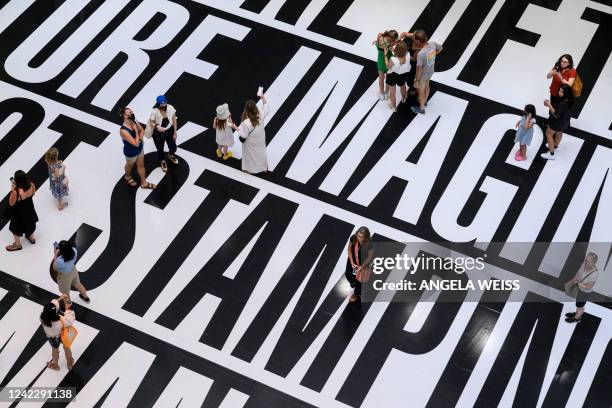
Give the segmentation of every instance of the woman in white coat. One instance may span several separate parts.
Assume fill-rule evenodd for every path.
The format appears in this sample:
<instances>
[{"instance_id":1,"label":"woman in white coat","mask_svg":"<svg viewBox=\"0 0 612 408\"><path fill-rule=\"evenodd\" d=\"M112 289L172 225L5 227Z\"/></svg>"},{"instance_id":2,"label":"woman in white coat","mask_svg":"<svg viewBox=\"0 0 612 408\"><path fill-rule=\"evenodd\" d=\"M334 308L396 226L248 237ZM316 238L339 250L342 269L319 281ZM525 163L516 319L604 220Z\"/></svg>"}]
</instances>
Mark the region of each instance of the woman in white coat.
<instances>
[{"instance_id":1,"label":"woman in white coat","mask_svg":"<svg viewBox=\"0 0 612 408\"><path fill-rule=\"evenodd\" d=\"M266 138L265 134L264 121L269 111L269 107L266 98L262 95L262 107L261 111L253 100L248 100L245 104L244 110L241 117L242 121L238 129L239 139L243 143L242 150L242 154L241 167L243 171L254 174L268 171L267 157L266 152Z\"/></svg>"}]
</instances>

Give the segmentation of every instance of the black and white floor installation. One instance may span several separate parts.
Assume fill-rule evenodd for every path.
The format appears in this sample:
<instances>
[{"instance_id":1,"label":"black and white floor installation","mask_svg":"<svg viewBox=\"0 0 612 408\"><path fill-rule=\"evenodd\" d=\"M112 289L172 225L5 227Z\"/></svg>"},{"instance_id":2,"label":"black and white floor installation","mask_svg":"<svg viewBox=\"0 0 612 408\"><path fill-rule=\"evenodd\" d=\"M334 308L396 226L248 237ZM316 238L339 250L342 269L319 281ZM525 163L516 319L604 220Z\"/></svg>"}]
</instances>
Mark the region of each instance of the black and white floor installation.
<instances>
[{"instance_id":1,"label":"black and white floor installation","mask_svg":"<svg viewBox=\"0 0 612 408\"><path fill-rule=\"evenodd\" d=\"M456 407L612 407L612 323L610 243L612 239L612 36L611 0L63 0L1 0L0 5L0 180L8 180L16 169L27 170L40 190L34 200L39 217L36 245L25 243L22 251L0 254L0 386L76 386L80 392L69 407ZM501 302L394 302L348 303L349 287L343 276L348 236L364 224L382 241L483 242L602 242L597 301L587 304L587 315L577 326L563 322L563 315L574 308L562 285L573 273L558 254L510 254L501 244L488 247L488 261L507 276L520 276L532 283ZM403 104L395 114L377 96L374 35L390 27L403 31L422 27L445 48L438 58L427 114L416 116ZM93 302L75 300L79 334L74 350L77 361L73 371L44 369L50 352L38 320L42 304L59 292L48 274L53 242L73 237L81 255L77 265ZM164 175L157 165L152 140L145 144L148 178L160 186L155 192L131 189L122 181L123 163L117 109L130 105L144 123L158 94L165 94L179 113L179 164ZM272 110L266 126L270 170L265 177L240 172L240 143L227 163L216 158L212 122L215 106L228 101L235 120L260 85L265 86ZM555 162L539 159L549 80L544 75L562 53L572 54L585 87ZM43 153L57 145L71 181L70 207L59 213L48 189ZM514 125L526 103L536 104L539 124L525 162L514 162ZM1 237L10 244L10 234L3 218ZM52 406L21 401L17 406Z\"/></svg>"}]
</instances>

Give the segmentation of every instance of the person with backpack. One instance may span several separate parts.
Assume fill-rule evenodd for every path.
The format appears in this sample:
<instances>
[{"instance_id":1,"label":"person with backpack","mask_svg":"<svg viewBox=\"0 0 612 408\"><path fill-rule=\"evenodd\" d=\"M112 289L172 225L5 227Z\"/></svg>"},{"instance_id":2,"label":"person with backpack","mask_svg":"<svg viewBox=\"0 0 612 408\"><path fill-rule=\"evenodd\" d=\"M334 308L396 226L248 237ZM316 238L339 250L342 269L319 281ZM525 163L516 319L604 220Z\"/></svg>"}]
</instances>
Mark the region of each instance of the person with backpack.
<instances>
[{"instance_id":1,"label":"person with backpack","mask_svg":"<svg viewBox=\"0 0 612 408\"><path fill-rule=\"evenodd\" d=\"M74 360L71 349L72 341L76 335L76 329L74 329L75 316L70 299L65 295L63 295L44 305L40 318L43 330L52 349L52 359L47 363L47 367L57 371L60 369L59 364L59 346L62 344L65 354L68 369L71 370L74 365Z\"/></svg>"}]
</instances>

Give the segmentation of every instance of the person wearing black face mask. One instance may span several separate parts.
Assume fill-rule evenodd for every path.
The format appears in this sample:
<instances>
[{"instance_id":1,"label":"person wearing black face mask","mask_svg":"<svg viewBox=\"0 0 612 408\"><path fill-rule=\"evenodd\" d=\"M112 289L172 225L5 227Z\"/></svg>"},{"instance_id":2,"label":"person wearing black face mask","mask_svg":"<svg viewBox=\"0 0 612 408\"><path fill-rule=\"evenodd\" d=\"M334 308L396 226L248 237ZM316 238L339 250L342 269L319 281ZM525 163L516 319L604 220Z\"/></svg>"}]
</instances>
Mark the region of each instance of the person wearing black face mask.
<instances>
[{"instance_id":1,"label":"person wearing black face mask","mask_svg":"<svg viewBox=\"0 0 612 408\"><path fill-rule=\"evenodd\" d=\"M168 158L175 166L179 162L175 154L177 150L176 140L177 134L177 118L175 108L167 103L167 98L163 95L156 97L156 103L149 119L148 128L153 129L152 136L157 149L158 157L162 171L167 172L167 166L164 149L164 144L167 143L169 150Z\"/></svg>"},{"instance_id":2,"label":"person wearing black face mask","mask_svg":"<svg viewBox=\"0 0 612 408\"><path fill-rule=\"evenodd\" d=\"M124 180L130 185L134 187L138 185L131 175L135 163L140 180L140 187L144 189L155 189L157 185L147 182L144 164L143 141L144 130L141 125L137 122L133 112L130 108L126 107L120 110L120 115L123 121L120 132L124 146L123 151L126 159Z\"/></svg>"}]
</instances>

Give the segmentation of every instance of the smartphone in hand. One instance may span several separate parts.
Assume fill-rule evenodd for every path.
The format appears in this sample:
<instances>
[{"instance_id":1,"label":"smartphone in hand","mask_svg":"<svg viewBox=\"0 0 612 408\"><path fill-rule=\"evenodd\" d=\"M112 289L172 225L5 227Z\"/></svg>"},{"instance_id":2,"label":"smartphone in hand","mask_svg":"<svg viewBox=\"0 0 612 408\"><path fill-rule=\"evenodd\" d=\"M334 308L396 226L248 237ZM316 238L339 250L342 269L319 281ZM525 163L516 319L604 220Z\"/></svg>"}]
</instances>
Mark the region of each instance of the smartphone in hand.
<instances>
[{"instance_id":1,"label":"smartphone in hand","mask_svg":"<svg viewBox=\"0 0 612 408\"><path fill-rule=\"evenodd\" d=\"M263 95L263 87L260 86L258 89L257 94L258 97L262 97Z\"/></svg>"}]
</instances>

